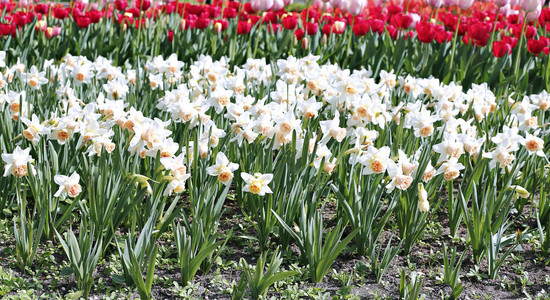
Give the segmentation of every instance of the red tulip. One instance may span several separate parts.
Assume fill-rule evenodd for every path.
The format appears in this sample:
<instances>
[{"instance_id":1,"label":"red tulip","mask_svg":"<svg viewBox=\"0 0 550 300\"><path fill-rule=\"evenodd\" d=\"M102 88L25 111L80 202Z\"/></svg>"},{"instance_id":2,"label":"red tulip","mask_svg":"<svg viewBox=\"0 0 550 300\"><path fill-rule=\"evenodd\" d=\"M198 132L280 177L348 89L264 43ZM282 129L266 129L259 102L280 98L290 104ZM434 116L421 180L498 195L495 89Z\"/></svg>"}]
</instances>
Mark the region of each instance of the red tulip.
<instances>
[{"instance_id":1,"label":"red tulip","mask_svg":"<svg viewBox=\"0 0 550 300\"><path fill-rule=\"evenodd\" d=\"M208 17L211 19L217 18L221 16L221 8L216 6L209 6L208 8L207 6L206 12L208 13Z\"/></svg>"},{"instance_id":2,"label":"red tulip","mask_svg":"<svg viewBox=\"0 0 550 300\"><path fill-rule=\"evenodd\" d=\"M388 5L386 9L387 9L389 15L392 15L401 13L403 11L403 7L399 5Z\"/></svg>"},{"instance_id":3,"label":"red tulip","mask_svg":"<svg viewBox=\"0 0 550 300\"><path fill-rule=\"evenodd\" d=\"M530 39L527 43L527 48L529 52L534 54L537 55L545 49L548 45L548 41L546 40L541 39L541 40Z\"/></svg>"},{"instance_id":4,"label":"red tulip","mask_svg":"<svg viewBox=\"0 0 550 300\"><path fill-rule=\"evenodd\" d=\"M99 23L101 19L103 16L103 11L93 10L91 10L86 13L86 17L90 18L91 23Z\"/></svg>"},{"instance_id":5,"label":"red tulip","mask_svg":"<svg viewBox=\"0 0 550 300\"><path fill-rule=\"evenodd\" d=\"M151 3L151 1L149 0L136 0L135 3L135 7L143 11L145 11L150 7Z\"/></svg>"},{"instance_id":6,"label":"red tulip","mask_svg":"<svg viewBox=\"0 0 550 300\"><path fill-rule=\"evenodd\" d=\"M527 26L525 29L525 37L529 39L534 38L536 36L537 32L536 28L533 26Z\"/></svg>"},{"instance_id":7,"label":"red tulip","mask_svg":"<svg viewBox=\"0 0 550 300\"><path fill-rule=\"evenodd\" d=\"M511 49L512 49L511 45L507 43L504 41L497 41L493 42L493 47L492 52L493 50L493 55L498 58L505 56L503 55L508 55L511 53Z\"/></svg>"},{"instance_id":8,"label":"red tulip","mask_svg":"<svg viewBox=\"0 0 550 300\"><path fill-rule=\"evenodd\" d=\"M63 7L55 7L53 10L53 16L57 19L63 19L67 18L69 13L68 9L67 9Z\"/></svg>"},{"instance_id":9,"label":"red tulip","mask_svg":"<svg viewBox=\"0 0 550 300\"><path fill-rule=\"evenodd\" d=\"M210 20L209 18L205 18L201 17L196 21L195 26L197 29L201 29L201 30L206 28L210 24Z\"/></svg>"},{"instance_id":10,"label":"red tulip","mask_svg":"<svg viewBox=\"0 0 550 300\"><path fill-rule=\"evenodd\" d=\"M75 20L79 28L86 28L90 25L91 21L89 17L83 16L79 17L76 17Z\"/></svg>"},{"instance_id":11,"label":"red tulip","mask_svg":"<svg viewBox=\"0 0 550 300\"><path fill-rule=\"evenodd\" d=\"M391 23L394 27L399 28L403 28L403 29L407 28L412 24L413 20L411 16L409 15L404 15L400 13L399 13L391 16Z\"/></svg>"},{"instance_id":12,"label":"red tulip","mask_svg":"<svg viewBox=\"0 0 550 300\"><path fill-rule=\"evenodd\" d=\"M14 13L13 16L13 22L18 26L24 26L32 21L33 17L34 19L34 14L30 13L26 13L21 11L20 12Z\"/></svg>"},{"instance_id":13,"label":"red tulip","mask_svg":"<svg viewBox=\"0 0 550 300\"><path fill-rule=\"evenodd\" d=\"M40 3L39 3L35 5L34 10L36 13L41 14L48 14L49 12L49 3L44 3L46 4Z\"/></svg>"},{"instance_id":14,"label":"red tulip","mask_svg":"<svg viewBox=\"0 0 550 300\"><path fill-rule=\"evenodd\" d=\"M83 11L86 7L86 3L85 3L81 1L75 1L73 5L73 9L78 9L76 10Z\"/></svg>"},{"instance_id":15,"label":"red tulip","mask_svg":"<svg viewBox=\"0 0 550 300\"><path fill-rule=\"evenodd\" d=\"M229 7L226 7L223 12L223 16L226 18L235 18L237 15L237 9ZM232 3L231 1L230 3Z\"/></svg>"},{"instance_id":16,"label":"red tulip","mask_svg":"<svg viewBox=\"0 0 550 300\"><path fill-rule=\"evenodd\" d=\"M174 37L174 32L171 30L169 30L167 36L167 38L168 42L172 42Z\"/></svg>"},{"instance_id":17,"label":"red tulip","mask_svg":"<svg viewBox=\"0 0 550 300\"><path fill-rule=\"evenodd\" d=\"M441 44L452 41L453 35L453 33L448 31L443 30L439 30L435 35L435 38L437 42Z\"/></svg>"},{"instance_id":18,"label":"red tulip","mask_svg":"<svg viewBox=\"0 0 550 300\"><path fill-rule=\"evenodd\" d=\"M316 23L307 22L305 25L305 29L307 34L310 35L315 35L318 31L319 25L320 24Z\"/></svg>"},{"instance_id":19,"label":"red tulip","mask_svg":"<svg viewBox=\"0 0 550 300\"><path fill-rule=\"evenodd\" d=\"M238 34L242 35L247 34L250 32L252 25L250 22L239 21L237 25L237 34Z\"/></svg>"},{"instance_id":20,"label":"red tulip","mask_svg":"<svg viewBox=\"0 0 550 300\"><path fill-rule=\"evenodd\" d=\"M123 11L124 10L127 8L128 4L127 0L116 0L114 3L117 10Z\"/></svg>"},{"instance_id":21,"label":"red tulip","mask_svg":"<svg viewBox=\"0 0 550 300\"><path fill-rule=\"evenodd\" d=\"M369 19L367 21L372 32L375 32L379 34L383 34L385 28L385 24L384 21L377 19Z\"/></svg>"},{"instance_id":22,"label":"red tulip","mask_svg":"<svg viewBox=\"0 0 550 300\"><path fill-rule=\"evenodd\" d=\"M130 8L125 11L127 13L131 13L134 18L138 18L140 16L140 12L138 8L132 7L134 8Z\"/></svg>"},{"instance_id":23,"label":"red tulip","mask_svg":"<svg viewBox=\"0 0 550 300\"><path fill-rule=\"evenodd\" d=\"M486 41L489 36L490 29L490 25L484 23L478 22L480 23L471 23L468 27L468 28L467 32L469 37L477 41Z\"/></svg>"},{"instance_id":24,"label":"red tulip","mask_svg":"<svg viewBox=\"0 0 550 300\"><path fill-rule=\"evenodd\" d=\"M295 30L294 34L297 40L302 40L303 36L304 36L305 32L303 29L299 28Z\"/></svg>"},{"instance_id":25,"label":"red tulip","mask_svg":"<svg viewBox=\"0 0 550 300\"><path fill-rule=\"evenodd\" d=\"M267 28L269 33L274 33L274 34L281 30L281 25L276 23L272 23L270 24L269 24Z\"/></svg>"},{"instance_id":26,"label":"red tulip","mask_svg":"<svg viewBox=\"0 0 550 300\"><path fill-rule=\"evenodd\" d=\"M8 24L0 23L0 36L6 36L11 34L13 30L14 26L13 26L10 24Z\"/></svg>"},{"instance_id":27,"label":"red tulip","mask_svg":"<svg viewBox=\"0 0 550 300\"><path fill-rule=\"evenodd\" d=\"M264 23L277 23L278 19L278 17L276 13L270 12L266 12L263 19L264 21Z\"/></svg>"},{"instance_id":28,"label":"red tulip","mask_svg":"<svg viewBox=\"0 0 550 300\"><path fill-rule=\"evenodd\" d=\"M514 48L516 47L518 42L517 39L509 36L505 36L501 39L505 42L507 43L512 47L510 48Z\"/></svg>"},{"instance_id":29,"label":"red tulip","mask_svg":"<svg viewBox=\"0 0 550 300\"><path fill-rule=\"evenodd\" d=\"M289 30L294 30L297 26L298 22L298 18L295 16L285 16L281 21L282 26L286 29Z\"/></svg>"},{"instance_id":30,"label":"red tulip","mask_svg":"<svg viewBox=\"0 0 550 300\"><path fill-rule=\"evenodd\" d=\"M396 28L392 25L387 25L386 28L387 31L390 36L393 40L397 40L397 37L399 32L397 28Z\"/></svg>"},{"instance_id":31,"label":"red tulip","mask_svg":"<svg viewBox=\"0 0 550 300\"><path fill-rule=\"evenodd\" d=\"M541 10L541 13L538 19L539 23L544 24L550 21L550 8L545 8Z\"/></svg>"},{"instance_id":32,"label":"red tulip","mask_svg":"<svg viewBox=\"0 0 550 300\"><path fill-rule=\"evenodd\" d=\"M187 9L187 10L190 14L199 15L203 12L203 7L199 5L191 5L185 9Z\"/></svg>"},{"instance_id":33,"label":"red tulip","mask_svg":"<svg viewBox=\"0 0 550 300\"><path fill-rule=\"evenodd\" d=\"M248 2L243 5L243 10L248 14L254 14L255 12L255 11L252 7L250 2Z\"/></svg>"},{"instance_id":34,"label":"red tulip","mask_svg":"<svg viewBox=\"0 0 550 300\"><path fill-rule=\"evenodd\" d=\"M366 21L361 21L363 22L358 22L354 24L352 29L355 35L358 36L363 36L367 34L370 30L370 27Z\"/></svg>"},{"instance_id":35,"label":"red tulip","mask_svg":"<svg viewBox=\"0 0 550 300\"><path fill-rule=\"evenodd\" d=\"M419 40L424 43L431 43L435 38L435 36L436 32L434 27L431 23L423 22L418 22L416 28L417 35Z\"/></svg>"}]
</instances>

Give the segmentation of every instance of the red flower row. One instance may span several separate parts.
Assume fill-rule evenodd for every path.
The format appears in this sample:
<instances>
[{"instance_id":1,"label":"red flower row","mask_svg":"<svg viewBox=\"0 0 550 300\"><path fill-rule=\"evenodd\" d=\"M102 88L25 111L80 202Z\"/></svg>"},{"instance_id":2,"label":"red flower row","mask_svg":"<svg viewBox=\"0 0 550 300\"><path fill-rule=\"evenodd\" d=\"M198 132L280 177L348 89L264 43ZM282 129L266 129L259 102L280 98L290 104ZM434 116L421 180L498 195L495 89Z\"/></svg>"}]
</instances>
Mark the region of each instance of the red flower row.
<instances>
[{"instance_id":1,"label":"red flower row","mask_svg":"<svg viewBox=\"0 0 550 300\"><path fill-rule=\"evenodd\" d=\"M538 28L550 29L550 9L546 8L542 10L537 22L532 22L524 26L523 21L518 15L503 16L496 13L496 6L484 11L470 11L459 15L443 10L436 14L435 18L432 10L411 11L405 12L403 6L391 5L366 9L356 17L337 9L324 12L312 7L297 13L292 13L282 10L265 12L261 15L254 11L249 3L227 2L220 2L210 5L198 5L173 2L152 8L150 0L136 0L130 8L127 0L118 0L100 11L81 2L73 2L70 7L40 3L33 6L20 7L14 2L0 4L0 10L6 10L4 21L0 23L0 35L15 35L16 28L25 26L35 19L51 16L56 19L62 20L72 16L77 26L85 29L91 24L100 22L104 18L115 20L119 23L138 28L144 24L146 19L155 20L165 14L179 14L182 19L180 25L181 29L205 29L211 26L218 33L227 29L230 19L237 18L236 34L248 34L254 24L266 25L269 32L277 32L284 29L293 31L299 41L306 35L316 35L319 30L325 35L342 34L348 26L357 37L369 34L383 34L387 31L393 39L417 37L421 43L446 43L451 41L455 33L466 43L480 47L486 46L490 39L497 40L492 43L493 54L497 57L501 57L511 52L523 32L528 40L527 45L528 51L535 54L548 53L548 39L542 35L536 40ZM39 28L46 32L49 27Z\"/></svg>"}]
</instances>

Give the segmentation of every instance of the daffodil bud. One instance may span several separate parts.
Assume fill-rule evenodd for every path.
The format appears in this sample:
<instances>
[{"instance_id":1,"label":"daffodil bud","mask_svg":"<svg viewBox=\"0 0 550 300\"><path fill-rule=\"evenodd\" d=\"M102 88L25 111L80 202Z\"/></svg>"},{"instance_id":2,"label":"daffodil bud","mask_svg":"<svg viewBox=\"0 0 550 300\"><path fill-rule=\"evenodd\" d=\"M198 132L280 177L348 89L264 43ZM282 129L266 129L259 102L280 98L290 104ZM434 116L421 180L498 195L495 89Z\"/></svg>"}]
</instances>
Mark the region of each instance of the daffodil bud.
<instances>
[{"instance_id":1,"label":"daffodil bud","mask_svg":"<svg viewBox=\"0 0 550 300\"><path fill-rule=\"evenodd\" d=\"M131 178L132 179L137 180L135 181L141 184L147 183L148 179L149 180L151 179L143 175L139 174L134 174L130 176Z\"/></svg>"},{"instance_id":2,"label":"daffodil bud","mask_svg":"<svg viewBox=\"0 0 550 300\"><path fill-rule=\"evenodd\" d=\"M528 198L530 195L530 193L524 188L518 185L512 185L514 186L510 186L509 189L514 190L515 190L516 197L517 196L525 199Z\"/></svg>"},{"instance_id":3,"label":"daffodil bud","mask_svg":"<svg viewBox=\"0 0 550 300\"><path fill-rule=\"evenodd\" d=\"M423 213L428 211L429 209L428 195L422 183L419 183L418 186L418 194L419 202L418 207L419 211Z\"/></svg>"}]
</instances>

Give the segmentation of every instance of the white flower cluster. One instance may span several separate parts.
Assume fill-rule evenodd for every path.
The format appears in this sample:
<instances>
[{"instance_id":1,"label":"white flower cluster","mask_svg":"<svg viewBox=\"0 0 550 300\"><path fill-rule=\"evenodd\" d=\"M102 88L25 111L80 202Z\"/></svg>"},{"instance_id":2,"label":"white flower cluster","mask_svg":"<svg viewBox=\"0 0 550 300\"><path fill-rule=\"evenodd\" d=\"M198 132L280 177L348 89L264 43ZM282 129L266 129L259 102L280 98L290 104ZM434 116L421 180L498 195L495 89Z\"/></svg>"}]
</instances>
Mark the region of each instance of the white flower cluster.
<instances>
[{"instance_id":1,"label":"white flower cluster","mask_svg":"<svg viewBox=\"0 0 550 300\"><path fill-rule=\"evenodd\" d=\"M546 92L524 97L519 103L508 99L499 101L485 84L475 85L465 93L457 84L444 85L434 78L423 79L397 76L392 72L381 71L379 80L374 79L370 70L344 70L333 64L317 64L318 57L310 55L301 59L290 57L270 65L263 59L249 59L244 65L231 68L226 58L214 62L210 56L202 56L184 72L184 65L174 54L167 59L156 57L137 70L118 67L102 56L94 60L67 55L58 65L46 60L43 72L32 65L27 73L26 66L20 62L0 73L0 112L7 109L15 121L20 118L26 127L21 135L35 145L43 137L64 144L75 137L88 155L97 155L103 150L111 153L117 145L113 138L115 125L129 134L129 142L124 147L143 158L161 156L161 162L172 177L169 192L181 192L189 175L186 170L186 148L171 137L176 123L185 123L188 129L198 131L198 154L205 159L226 135L229 142L238 144L268 141L265 145L277 150L294 140L299 159L307 139L309 155L315 151L314 166L330 173L335 169L342 146L349 145L343 150L350 154L349 164L362 164L364 174L388 174L387 190L407 189L418 175L426 182L441 173L447 181L456 179L464 167L459 161L463 155L490 159L492 167L506 168L514 162L514 154L522 145L531 153L545 157L537 116L549 109L550 97ZM430 162L422 174L417 174L419 155L418 146L406 153L405 148L392 153L390 138L377 143L382 132L395 125L407 132L409 137L422 142L429 140L439 159ZM41 103L27 103L28 92L39 91L50 85L56 86L60 103L58 111L43 121L33 113L33 106ZM147 86L159 96L158 102L148 98L139 101L153 101L160 113L152 109L148 117L127 102L127 97L138 81L143 88ZM217 157L215 166L208 170L208 175L219 176L220 182L229 183L237 166L224 155ZM476 124L484 123L494 111L510 107L509 117L487 131L480 132ZM98 94L84 99L78 98L85 86L100 86ZM23 174L25 164L11 164L5 172ZM246 175L248 183L257 176ZM17 77L24 85L15 84Z\"/></svg>"}]
</instances>

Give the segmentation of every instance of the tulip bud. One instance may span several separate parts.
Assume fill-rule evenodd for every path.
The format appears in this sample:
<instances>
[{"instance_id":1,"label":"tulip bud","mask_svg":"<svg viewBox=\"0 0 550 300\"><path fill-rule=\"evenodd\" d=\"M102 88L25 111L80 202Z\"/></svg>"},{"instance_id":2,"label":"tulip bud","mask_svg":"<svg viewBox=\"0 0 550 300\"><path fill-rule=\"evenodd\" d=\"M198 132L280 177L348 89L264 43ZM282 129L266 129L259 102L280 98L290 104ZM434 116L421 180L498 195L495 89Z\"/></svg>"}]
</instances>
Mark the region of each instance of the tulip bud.
<instances>
[{"instance_id":1,"label":"tulip bud","mask_svg":"<svg viewBox=\"0 0 550 300\"><path fill-rule=\"evenodd\" d=\"M221 32L222 30L222 24L220 22L216 22L214 25L214 32L217 34Z\"/></svg>"},{"instance_id":2,"label":"tulip bud","mask_svg":"<svg viewBox=\"0 0 550 300\"><path fill-rule=\"evenodd\" d=\"M323 45L327 44L328 36L325 34L324 33L321 40L321 44Z\"/></svg>"},{"instance_id":3,"label":"tulip bud","mask_svg":"<svg viewBox=\"0 0 550 300\"><path fill-rule=\"evenodd\" d=\"M335 21L333 25L334 27L334 31L337 32L343 32L345 30L346 24L345 22L340 21L336 21L336 23Z\"/></svg>"},{"instance_id":4,"label":"tulip bud","mask_svg":"<svg viewBox=\"0 0 550 300\"><path fill-rule=\"evenodd\" d=\"M46 20L42 19L44 20L41 20L37 21L35 26L36 30L46 31L47 29L47 24Z\"/></svg>"},{"instance_id":5,"label":"tulip bud","mask_svg":"<svg viewBox=\"0 0 550 300\"><path fill-rule=\"evenodd\" d=\"M186 20L184 19L183 18L180 22L180 28L181 30L185 30L186 26Z\"/></svg>"},{"instance_id":6,"label":"tulip bud","mask_svg":"<svg viewBox=\"0 0 550 300\"><path fill-rule=\"evenodd\" d=\"M301 45L302 49L307 50L309 45L308 39L305 37L303 37L301 41Z\"/></svg>"}]
</instances>

